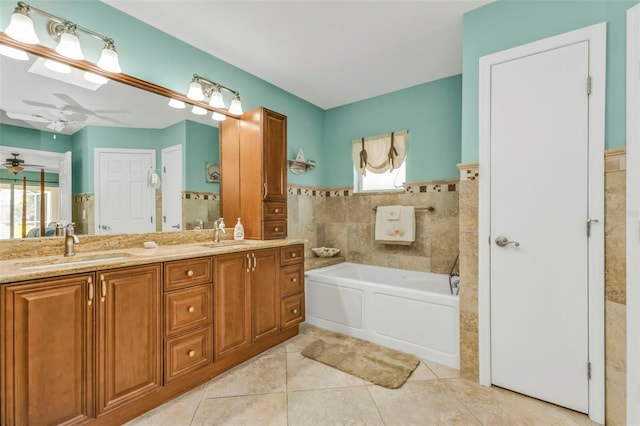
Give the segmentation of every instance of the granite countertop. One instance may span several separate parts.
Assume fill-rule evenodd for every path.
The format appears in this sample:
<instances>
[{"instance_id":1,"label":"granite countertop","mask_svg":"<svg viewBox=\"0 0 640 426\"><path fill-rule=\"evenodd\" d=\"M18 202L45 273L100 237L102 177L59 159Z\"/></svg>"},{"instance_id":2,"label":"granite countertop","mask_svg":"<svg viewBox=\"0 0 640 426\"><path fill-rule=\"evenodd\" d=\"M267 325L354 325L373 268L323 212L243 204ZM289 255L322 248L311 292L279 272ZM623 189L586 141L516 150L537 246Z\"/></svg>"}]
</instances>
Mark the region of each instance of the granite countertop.
<instances>
[{"instance_id":1,"label":"granite countertop","mask_svg":"<svg viewBox=\"0 0 640 426\"><path fill-rule=\"evenodd\" d=\"M340 263L345 262L345 258L342 256L336 256L327 258L315 257L305 257L305 265L304 267L305 271L322 268L328 266Z\"/></svg>"},{"instance_id":2,"label":"granite countertop","mask_svg":"<svg viewBox=\"0 0 640 426\"><path fill-rule=\"evenodd\" d=\"M80 273L161 262L247 251L259 249L279 247L297 244L303 244L307 241L300 239L262 240L245 240L241 242L229 240L218 243L206 242L198 242L185 244L163 245L151 249L141 248L126 248L78 253L74 256L66 257L62 255L18 258L5 260L0 260L0 284L8 283Z\"/></svg>"}]
</instances>

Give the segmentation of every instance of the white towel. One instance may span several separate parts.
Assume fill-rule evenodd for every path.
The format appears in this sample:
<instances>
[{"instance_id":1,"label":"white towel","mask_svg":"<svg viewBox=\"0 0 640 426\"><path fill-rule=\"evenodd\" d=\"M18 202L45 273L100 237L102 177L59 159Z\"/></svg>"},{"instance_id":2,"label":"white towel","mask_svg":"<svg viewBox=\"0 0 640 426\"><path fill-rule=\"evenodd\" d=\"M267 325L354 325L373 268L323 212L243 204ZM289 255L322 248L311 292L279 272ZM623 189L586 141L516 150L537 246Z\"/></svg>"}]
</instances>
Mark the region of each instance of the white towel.
<instances>
[{"instance_id":1,"label":"white towel","mask_svg":"<svg viewBox=\"0 0 640 426\"><path fill-rule=\"evenodd\" d=\"M398 205L394 206L385 206L384 205L383 210L385 214L385 218L390 221L399 221L401 212L402 206Z\"/></svg>"},{"instance_id":2,"label":"white towel","mask_svg":"<svg viewBox=\"0 0 640 426\"><path fill-rule=\"evenodd\" d=\"M412 244L415 240L415 211L413 206L401 206L399 220L389 220L388 210L397 206L379 206L376 213L375 234L375 241L387 244L394 244L407 245Z\"/></svg>"}]
</instances>

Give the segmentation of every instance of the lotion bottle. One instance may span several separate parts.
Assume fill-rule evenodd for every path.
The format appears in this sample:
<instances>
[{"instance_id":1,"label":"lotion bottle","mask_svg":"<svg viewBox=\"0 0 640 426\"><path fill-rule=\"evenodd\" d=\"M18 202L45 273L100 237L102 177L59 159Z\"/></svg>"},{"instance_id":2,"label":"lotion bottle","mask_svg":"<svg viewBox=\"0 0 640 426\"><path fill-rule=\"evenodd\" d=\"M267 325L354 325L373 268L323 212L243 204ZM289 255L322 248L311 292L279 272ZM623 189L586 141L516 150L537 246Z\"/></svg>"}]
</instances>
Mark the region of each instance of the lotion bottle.
<instances>
[{"instance_id":1,"label":"lotion bottle","mask_svg":"<svg viewBox=\"0 0 640 426\"><path fill-rule=\"evenodd\" d=\"M234 240L244 240L244 228L241 222L241 218L237 218L237 223L234 228Z\"/></svg>"}]
</instances>

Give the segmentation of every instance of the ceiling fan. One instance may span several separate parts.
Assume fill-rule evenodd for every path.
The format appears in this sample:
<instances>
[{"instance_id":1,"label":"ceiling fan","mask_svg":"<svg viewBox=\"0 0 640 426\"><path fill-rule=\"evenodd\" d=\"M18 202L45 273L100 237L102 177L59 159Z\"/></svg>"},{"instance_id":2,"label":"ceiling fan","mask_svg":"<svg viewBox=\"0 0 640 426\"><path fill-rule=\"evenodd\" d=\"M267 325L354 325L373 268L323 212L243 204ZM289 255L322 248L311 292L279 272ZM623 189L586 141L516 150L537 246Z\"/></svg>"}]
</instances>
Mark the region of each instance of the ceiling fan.
<instances>
[{"instance_id":1,"label":"ceiling fan","mask_svg":"<svg viewBox=\"0 0 640 426\"><path fill-rule=\"evenodd\" d=\"M21 154L12 153L13 158L8 158L5 160L4 167L12 173L16 175L22 171L26 167L44 168L44 166L33 164L25 164L24 160L17 158Z\"/></svg>"},{"instance_id":2,"label":"ceiling fan","mask_svg":"<svg viewBox=\"0 0 640 426\"><path fill-rule=\"evenodd\" d=\"M80 127L93 123L85 121L79 121L67 119L62 112L61 117L49 118L36 113L30 114L11 112L6 112L7 116L12 119L40 123L48 123L46 126L47 128L57 132L60 132L68 127Z\"/></svg>"}]
</instances>

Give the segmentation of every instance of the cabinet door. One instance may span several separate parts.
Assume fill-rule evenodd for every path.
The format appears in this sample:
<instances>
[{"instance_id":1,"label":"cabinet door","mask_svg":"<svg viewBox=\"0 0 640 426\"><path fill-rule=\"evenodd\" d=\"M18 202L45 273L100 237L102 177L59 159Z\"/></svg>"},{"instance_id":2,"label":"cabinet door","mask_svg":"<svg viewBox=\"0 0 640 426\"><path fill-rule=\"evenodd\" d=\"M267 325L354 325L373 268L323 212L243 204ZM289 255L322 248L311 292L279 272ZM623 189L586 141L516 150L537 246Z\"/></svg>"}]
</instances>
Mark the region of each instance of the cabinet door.
<instances>
[{"instance_id":1,"label":"cabinet door","mask_svg":"<svg viewBox=\"0 0 640 426\"><path fill-rule=\"evenodd\" d=\"M250 255L246 253L214 256L214 344L215 360L227 356L235 351L244 349L251 344L251 324L250 263Z\"/></svg>"},{"instance_id":2,"label":"cabinet door","mask_svg":"<svg viewBox=\"0 0 640 426\"><path fill-rule=\"evenodd\" d=\"M279 249L268 249L266 250L259 250L251 253L252 261L252 308L253 340L258 341L280 331L280 304L279 253Z\"/></svg>"},{"instance_id":3,"label":"cabinet door","mask_svg":"<svg viewBox=\"0 0 640 426\"><path fill-rule=\"evenodd\" d=\"M73 424L86 422L93 417L93 333L92 329L94 310L89 300L90 288L93 284L93 273L2 287L3 331L3 349L2 398L0 423L10 425L45 424Z\"/></svg>"},{"instance_id":4,"label":"cabinet door","mask_svg":"<svg viewBox=\"0 0 640 426\"><path fill-rule=\"evenodd\" d=\"M287 181L287 164L286 160L287 146L287 121L286 116L280 114L266 109L264 109L263 118L263 168L264 174L263 179L265 190L264 201L286 201Z\"/></svg>"},{"instance_id":5,"label":"cabinet door","mask_svg":"<svg viewBox=\"0 0 640 426\"><path fill-rule=\"evenodd\" d=\"M161 288L161 264L146 266L126 268L98 273L99 287L97 302L99 307L97 356L98 362L98 407L99 413L107 412L153 391L160 387L162 382L162 345Z\"/></svg>"}]
</instances>

